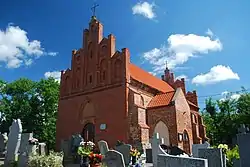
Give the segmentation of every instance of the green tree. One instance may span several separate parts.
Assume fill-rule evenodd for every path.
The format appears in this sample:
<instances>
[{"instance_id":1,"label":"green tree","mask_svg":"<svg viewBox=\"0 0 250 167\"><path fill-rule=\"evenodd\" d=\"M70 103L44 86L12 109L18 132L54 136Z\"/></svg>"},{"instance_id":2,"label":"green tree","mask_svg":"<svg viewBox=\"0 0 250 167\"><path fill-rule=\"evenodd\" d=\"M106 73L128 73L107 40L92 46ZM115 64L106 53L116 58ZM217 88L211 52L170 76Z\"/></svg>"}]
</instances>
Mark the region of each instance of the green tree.
<instances>
[{"instance_id":1,"label":"green tree","mask_svg":"<svg viewBox=\"0 0 250 167\"><path fill-rule=\"evenodd\" d=\"M19 118L22 122L24 132L33 132L36 138L42 141L46 142L49 148L54 148L55 142L56 121L59 90L59 83L52 78L46 79L42 79L37 82L28 79L22 78L17 80L10 83L0 80L0 97L1 101L0 105L1 119L1 123L0 127L2 132L8 132L10 126L13 120Z\"/></svg>"},{"instance_id":2,"label":"green tree","mask_svg":"<svg viewBox=\"0 0 250 167\"><path fill-rule=\"evenodd\" d=\"M214 101L210 98L210 99L206 100L206 106L203 112L202 113L203 117L206 127L208 137L211 139L211 144L214 145L218 145L222 143L224 143L230 145L232 144L232 140L235 135L236 135L238 126L239 126L239 117L237 113L237 105L236 100L228 99L226 99L222 101L216 100L218 101Z\"/></svg>"},{"instance_id":3,"label":"green tree","mask_svg":"<svg viewBox=\"0 0 250 167\"><path fill-rule=\"evenodd\" d=\"M240 118L240 120L239 120L241 124L245 124L249 126L250 124L250 93L244 92L246 93L243 93L240 97L237 102L237 110L239 114Z\"/></svg>"}]
</instances>

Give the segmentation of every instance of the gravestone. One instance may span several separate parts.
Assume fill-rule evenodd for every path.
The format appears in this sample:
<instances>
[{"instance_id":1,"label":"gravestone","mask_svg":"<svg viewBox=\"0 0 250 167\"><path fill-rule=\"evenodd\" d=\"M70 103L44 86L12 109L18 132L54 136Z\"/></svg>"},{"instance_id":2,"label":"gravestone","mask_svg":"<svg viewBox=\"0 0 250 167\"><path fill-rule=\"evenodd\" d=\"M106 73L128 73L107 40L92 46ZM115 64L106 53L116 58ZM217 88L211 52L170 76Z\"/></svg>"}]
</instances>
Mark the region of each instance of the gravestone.
<instances>
[{"instance_id":1,"label":"gravestone","mask_svg":"<svg viewBox=\"0 0 250 167\"><path fill-rule=\"evenodd\" d=\"M5 151L5 145L4 138L3 134L0 134L0 151L1 153Z\"/></svg>"},{"instance_id":2,"label":"gravestone","mask_svg":"<svg viewBox=\"0 0 250 167\"><path fill-rule=\"evenodd\" d=\"M241 128L238 128L238 133L241 134L247 134L245 133L249 132L249 128L247 127L243 124L239 127Z\"/></svg>"},{"instance_id":3,"label":"gravestone","mask_svg":"<svg viewBox=\"0 0 250 167\"><path fill-rule=\"evenodd\" d=\"M154 133L152 140L152 152L153 166L157 166L157 161L158 157L157 159L158 154L167 154L161 147L161 145L160 147L161 142L159 138L159 133Z\"/></svg>"},{"instance_id":4,"label":"gravestone","mask_svg":"<svg viewBox=\"0 0 250 167\"><path fill-rule=\"evenodd\" d=\"M4 165L5 167L9 167L11 162L15 161L16 159L17 154L19 150L21 140L22 126L20 119L19 119L12 121L12 124L9 129L9 132L7 146L7 151L5 157Z\"/></svg>"},{"instance_id":5,"label":"gravestone","mask_svg":"<svg viewBox=\"0 0 250 167\"><path fill-rule=\"evenodd\" d=\"M39 146L38 150L38 154L41 155L46 155L46 143L39 143L39 144L38 148Z\"/></svg>"},{"instance_id":6,"label":"gravestone","mask_svg":"<svg viewBox=\"0 0 250 167\"><path fill-rule=\"evenodd\" d=\"M123 155L124 161L126 166L128 166L130 162L131 158L130 151L132 148L133 147L129 144L125 144L115 147L115 150L119 152Z\"/></svg>"},{"instance_id":7,"label":"gravestone","mask_svg":"<svg viewBox=\"0 0 250 167\"><path fill-rule=\"evenodd\" d=\"M125 164L123 156L121 153L115 150L109 150L105 155L104 162L107 166L108 167L125 167Z\"/></svg>"},{"instance_id":8,"label":"gravestone","mask_svg":"<svg viewBox=\"0 0 250 167\"><path fill-rule=\"evenodd\" d=\"M18 160L18 167L26 167L28 160L29 156L36 153L36 149L35 147L37 146L33 145L30 145L28 140L33 138L33 133L24 133L22 134L21 135L21 141L20 148L20 152Z\"/></svg>"},{"instance_id":9,"label":"gravestone","mask_svg":"<svg viewBox=\"0 0 250 167\"><path fill-rule=\"evenodd\" d=\"M109 148L107 142L103 140L102 140L98 142L98 146L101 154L104 155L109 151Z\"/></svg>"},{"instance_id":10,"label":"gravestone","mask_svg":"<svg viewBox=\"0 0 250 167\"><path fill-rule=\"evenodd\" d=\"M205 159L198 158L182 157L170 155L159 154L158 156L157 165L156 167L208 167L208 161ZM218 166L213 166L216 167Z\"/></svg>"},{"instance_id":11,"label":"gravestone","mask_svg":"<svg viewBox=\"0 0 250 167\"><path fill-rule=\"evenodd\" d=\"M153 162L152 153L152 148L150 149L146 149L146 162L148 163L152 163Z\"/></svg>"},{"instance_id":12,"label":"gravestone","mask_svg":"<svg viewBox=\"0 0 250 167\"><path fill-rule=\"evenodd\" d=\"M71 152L72 154L71 145L71 141L69 139L65 140L63 140L65 139L61 140L61 148L60 146L62 153L63 151L64 157L68 157L72 155Z\"/></svg>"},{"instance_id":13,"label":"gravestone","mask_svg":"<svg viewBox=\"0 0 250 167\"><path fill-rule=\"evenodd\" d=\"M73 156L73 159L74 163L80 163L80 157L77 153L78 148L80 145L80 143L84 141L80 134L75 134L77 135L72 135L71 142L71 152Z\"/></svg>"},{"instance_id":14,"label":"gravestone","mask_svg":"<svg viewBox=\"0 0 250 167\"><path fill-rule=\"evenodd\" d=\"M207 142L203 143L205 144L193 144L192 147L192 156L194 157L198 157L196 158L200 157L198 155L198 150L201 149L205 149L210 147L210 144Z\"/></svg>"},{"instance_id":15,"label":"gravestone","mask_svg":"<svg viewBox=\"0 0 250 167\"><path fill-rule=\"evenodd\" d=\"M240 166L243 167L250 167L250 133L240 133L242 134L238 134L237 137L239 147L240 161Z\"/></svg>"},{"instance_id":16,"label":"gravestone","mask_svg":"<svg viewBox=\"0 0 250 167\"><path fill-rule=\"evenodd\" d=\"M168 154L178 156L176 155L181 156L185 155L188 156L190 155L188 154L183 150L177 146L168 146L163 144L161 145L160 145L163 150Z\"/></svg>"},{"instance_id":17,"label":"gravestone","mask_svg":"<svg viewBox=\"0 0 250 167\"><path fill-rule=\"evenodd\" d=\"M225 158L223 154L222 149L218 148L209 148L207 149L200 149L198 150L198 154L199 158L203 158L208 160L208 167L225 167L224 164L224 158Z\"/></svg>"},{"instance_id":18,"label":"gravestone","mask_svg":"<svg viewBox=\"0 0 250 167\"><path fill-rule=\"evenodd\" d=\"M241 167L240 164L240 160L239 159L235 159L235 158L231 161L233 161L233 167Z\"/></svg>"}]
</instances>

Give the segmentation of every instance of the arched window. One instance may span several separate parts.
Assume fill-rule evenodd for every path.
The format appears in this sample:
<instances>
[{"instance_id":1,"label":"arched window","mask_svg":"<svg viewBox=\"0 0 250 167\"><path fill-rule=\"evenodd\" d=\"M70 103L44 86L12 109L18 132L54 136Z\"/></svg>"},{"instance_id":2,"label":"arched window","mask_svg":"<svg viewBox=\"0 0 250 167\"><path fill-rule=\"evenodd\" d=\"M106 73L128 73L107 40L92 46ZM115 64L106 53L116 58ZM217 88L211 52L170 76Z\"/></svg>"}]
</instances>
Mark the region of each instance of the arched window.
<instances>
[{"instance_id":1,"label":"arched window","mask_svg":"<svg viewBox=\"0 0 250 167\"><path fill-rule=\"evenodd\" d=\"M100 64L100 75L101 73L100 77L100 81L103 82L106 80L106 77L107 73L106 75L107 71L106 73L107 69L107 61L106 60L102 60Z\"/></svg>"}]
</instances>

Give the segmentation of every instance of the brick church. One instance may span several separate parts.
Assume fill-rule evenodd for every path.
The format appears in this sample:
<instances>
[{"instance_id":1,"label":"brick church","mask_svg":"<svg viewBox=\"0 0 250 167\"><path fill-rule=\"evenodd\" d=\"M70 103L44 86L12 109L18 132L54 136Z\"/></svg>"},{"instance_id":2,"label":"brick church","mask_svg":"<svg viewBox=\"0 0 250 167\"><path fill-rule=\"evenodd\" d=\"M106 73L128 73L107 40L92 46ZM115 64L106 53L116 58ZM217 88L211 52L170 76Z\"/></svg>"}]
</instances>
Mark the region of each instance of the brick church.
<instances>
[{"instance_id":1,"label":"brick church","mask_svg":"<svg viewBox=\"0 0 250 167\"><path fill-rule=\"evenodd\" d=\"M199 112L196 91L190 92L186 92L184 79L179 80L174 78L174 74L166 67L161 79L154 76L130 62L130 56L129 49L125 48L120 51L116 50L115 36L111 34L107 37L103 37L103 25L93 16L89 24L89 29L85 29L83 33L83 43L80 49L72 51L72 55L71 68L61 72L60 97L58 109L57 125L56 130L56 142L58 150L62 139L68 139L72 134L81 133L86 142L90 140L96 142L103 139L107 141L110 147L114 146L118 140L133 144L136 140L147 144L154 133L158 132L166 145L176 145L190 153L192 143L200 143L206 138L205 127Z\"/></svg>"}]
</instances>

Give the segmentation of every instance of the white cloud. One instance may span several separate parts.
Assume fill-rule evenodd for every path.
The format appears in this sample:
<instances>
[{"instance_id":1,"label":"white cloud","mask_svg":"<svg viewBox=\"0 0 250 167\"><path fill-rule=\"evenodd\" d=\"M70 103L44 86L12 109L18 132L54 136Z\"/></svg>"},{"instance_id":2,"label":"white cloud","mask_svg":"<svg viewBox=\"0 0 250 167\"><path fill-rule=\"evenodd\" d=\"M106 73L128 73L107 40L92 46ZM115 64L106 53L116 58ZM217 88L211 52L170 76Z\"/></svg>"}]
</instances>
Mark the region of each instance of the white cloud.
<instances>
[{"instance_id":1,"label":"white cloud","mask_svg":"<svg viewBox=\"0 0 250 167\"><path fill-rule=\"evenodd\" d=\"M58 81L59 82L60 82L61 72L59 71L50 71L52 72L47 72L44 74L45 78L47 78L51 77Z\"/></svg>"},{"instance_id":2,"label":"white cloud","mask_svg":"<svg viewBox=\"0 0 250 167\"><path fill-rule=\"evenodd\" d=\"M57 56L58 54L58 52L48 52L47 55L52 56Z\"/></svg>"},{"instance_id":3,"label":"white cloud","mask_svg":"<svg viewBox=\"0 0 250 167\"><path fill-rule=\"evenodd\" d=\"M231 93L227 91L224 92L223 91L221 95L223 96L220 100L220 101L224 101L228 99L231 100L238 100L240 98L241 94L242 93Z\"/></svg>"},{"instance_id":4,"label":"white cloud","mask_svg":"<svg viewBox=\"0 0 250 167\"><path fill-rule=\"evenodd\" d=\"M174 79L178 80L176 79L182 80L180 79L184 78L186 82L187 81L190 79L185 75L182 75L178 76Z\"/></svg>"},{"instance_id":5,"label":"white cloud","mask_svg":"<svg viewBox=\"0 0 250 167\"><path fill-rule=\"evenodd\" d=\"M222 50L222 45L221 41L217 38L218 39L213 39L209 36L201 36L193 34L183 35L185 34L174 34L169 36L167 44L163 44L160 48L155 48L143 54L143 58L147 60L152 66L153 64L153 72L157 73L161 73L165 69L165 65L166 61L168 62L168 66L171 70L171 68L175 68L179 65L181 65L188 61L189 58L194 57L197 55L207 54L212 51L218 51Z\"/></svg>"},{"instance_id":6,"label":"white cloud","mask_svg":"<svg viewBox=\"0 0 250 167\"><path fill-rule=\"evenodd\" d=\"M209 72L204 74L200 74L195 77L192 79L192 83L199 85L203 85L212 84L227 80L239 80L240 78L237 73L233 72L231 68L228 66L219 65L212 67Z\"/></svg>"},{"instance_id":7,"label":"white cloud","mask_svg":"<svg viewBox=\"0 0 250 167\"><path fill-rule=\"evenodd\" d=\"M147 2L140 2L138 3L134 6L132 7L132 11L134 15L139 14L137 15L142 15L147 18L150 19L154 19L156 16L155 12L154 14L154 9L155 5L156 4L152 3L151 4Z\"/></svg>"},{"instance_id":8,"label":"white cloud","mask_svg":"<svg viewBox=\"0 0 250 167\"><path fill-rule=\"evenodd\" d=\"M0 29L0 63L5 63L7 68L17 68L21 66L22 65L30 65L33 61L35 59L43 55L50 55L51 53L55 53L57 52L46 53L44 48L42 48L41 43L40 41L36 40L32 40L28 39L27 32L23 30L19 27L17 26L13 26L13 24L9 24L5 31Z\"/></svg>"}]
</instances>

